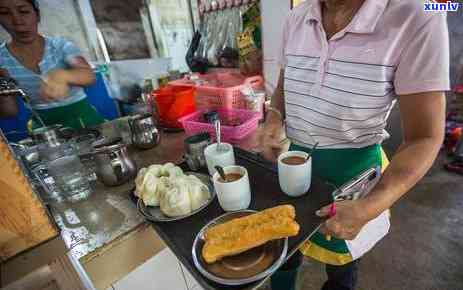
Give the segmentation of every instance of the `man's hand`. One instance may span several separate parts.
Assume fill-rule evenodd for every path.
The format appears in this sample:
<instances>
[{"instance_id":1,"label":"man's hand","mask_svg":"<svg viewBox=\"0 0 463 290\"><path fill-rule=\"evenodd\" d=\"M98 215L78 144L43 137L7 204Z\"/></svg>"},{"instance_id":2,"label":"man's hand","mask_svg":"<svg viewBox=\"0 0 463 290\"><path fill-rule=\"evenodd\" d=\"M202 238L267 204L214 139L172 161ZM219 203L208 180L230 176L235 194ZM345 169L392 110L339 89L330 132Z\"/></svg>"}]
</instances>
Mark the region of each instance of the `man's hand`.
<instances>
[{"instance_id":1,"label":"man's hand","mask_svg":"<svg viewBox=\"0 0 463 290\"><path fill-rule=\"evenodd\" d=\"M61 69L50 71L44 79L42 85L40 89L40 94L42 98L48 101L53 101L62 99L66 98L69 94L70 89L69 82L69 75L68 71Z\"/></svg>"},{"instance_id":2,"label":"man's hand","mask_svg":"<svg viewBox=\"0 0 463 290\"><path fill-rule=\"evenodd\" d=\"M367 212L363 203L363 200L359 200L355 201L345 201L336 203L336 215L325 222L320 229L320 233L344 240L351 240L355 239L362 229L373 217L367 216ZM315 213L320 217L328 217L330 212L330 206L326 206Z\"/></svg>"},{"instance_id":3,"label":"man's hand","mask_svg":"<svg viewBox=\"0 0 463 290\"><path fill-rule=\"evenodd\" d=\"M261 153L267 160L275 162L283 149L283 144L281 139L283 135L283 123L280 116L276 112L270 111L267 116L267 121L266 121L262 132L260 137L260 141Z\"/></svg>"}]
</instances>

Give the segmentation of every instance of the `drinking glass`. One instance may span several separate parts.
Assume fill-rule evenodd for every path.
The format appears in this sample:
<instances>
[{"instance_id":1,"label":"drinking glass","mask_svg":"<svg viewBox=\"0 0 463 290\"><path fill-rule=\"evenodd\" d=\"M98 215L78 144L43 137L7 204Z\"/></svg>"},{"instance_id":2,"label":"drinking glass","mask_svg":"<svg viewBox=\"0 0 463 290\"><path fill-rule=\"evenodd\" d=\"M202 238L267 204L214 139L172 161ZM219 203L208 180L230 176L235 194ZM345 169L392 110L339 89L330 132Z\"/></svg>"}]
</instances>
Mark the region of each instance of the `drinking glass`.
<instances>
[{"instance_id":1,"label":"drinking glass","mask_svg":"<svg viewBox=\"0 0 463 290\"><path fill-rule=\"evenodd\" d=\"M75 151L71 151L47 163L48 171L55 181L55 184L59 189L65 199L72 202L87 199L92 191L90 183L88 179L88 174L86 168L84 167Z\"/></svg>"}]
</instances>

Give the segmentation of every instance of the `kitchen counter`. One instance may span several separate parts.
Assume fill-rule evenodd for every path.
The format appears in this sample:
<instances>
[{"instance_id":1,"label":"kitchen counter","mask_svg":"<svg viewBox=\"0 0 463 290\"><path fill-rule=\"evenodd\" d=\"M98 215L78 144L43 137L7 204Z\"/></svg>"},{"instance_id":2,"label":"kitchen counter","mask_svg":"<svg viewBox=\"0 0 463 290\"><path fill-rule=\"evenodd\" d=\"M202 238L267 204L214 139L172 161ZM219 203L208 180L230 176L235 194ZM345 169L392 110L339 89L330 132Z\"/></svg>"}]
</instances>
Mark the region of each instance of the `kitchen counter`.
<instances>
[{"instance_id":1,"label":"kitchen counter","mask_svg":"<svg viewBox=\"0 0 463 290\"><path fill-rule=\"evenodd\" d=\"M100 183L96 183L94 193L85 201L74 203L46 203L50 213L60 230L60 238L41 246L39 257L43 259L45 254L50 257L45 264L51 261L56 257L62 257L67 251L74 259L78 259L97 290L104 290L123 278L151 258L158 255L166 246L153 228L138 212L135 205L131 199L130 194L134 187L134 180L124 185L117 187L107 187ZM185 133L163 133L161 143L154 149L142 151L131 148L129 149L139 168L148 166L152 164L160 164L168 162L181 163L184 150ZM256 150L258 131L247 138L237 146L249 150ZM19 257L21 269L27 264L27 269L39 265L31 262L30 257ZM29 176L38 193L43 193L41 188L28 169L24 168L25 173Z\"/></svg>"},{"instance_id":2,"label":"kitchen counter","mask_svg":"<svg viewBox=\"0 0 463 290\"><path fill-rule=\"evenodd\" d=\"M84 266L105 253L110 248L138 232L145 232L148 227L143 217L138 214L136 207L130 197L130 193L134 186L134 180L124 185L117 187L107 187L98 182L95 186L95 190L88 200L76 203L52 203L48 205L57 224L60 228L62 237L73 257L79 260ZM143 151L130 149L139 169L154 164L170 162L181 163L184 151L183 142L186 134L182 133L163 133L161 143L156 148ZM255 150L258 144L257 131L237 146L249 150Z\"/></svg>"},{"instance_id":3,"label":"kitchen counter","mask_svg":"<svg viewBox=\"0 0 463 290\"><path fill-rule=\"evenodd\" d=\"M134 180L128 183L118 187L107 187L100 183L96 183L95 190L88 200L76 203L52 203L49 205L53 216L56 222L62 231L61 234L67 246L74 257L84 262L91 257L93 252L117 239L135 229L144 223L144 218L138 214L136 207L128 195L134 187ZM173 162L180 162L182 158L184 133L176 133L174 134L164 134L161 144L157 147L151 150L141 151L131 149L133 157L140 168L156 163Z\"/></svg>"}]
</instances>

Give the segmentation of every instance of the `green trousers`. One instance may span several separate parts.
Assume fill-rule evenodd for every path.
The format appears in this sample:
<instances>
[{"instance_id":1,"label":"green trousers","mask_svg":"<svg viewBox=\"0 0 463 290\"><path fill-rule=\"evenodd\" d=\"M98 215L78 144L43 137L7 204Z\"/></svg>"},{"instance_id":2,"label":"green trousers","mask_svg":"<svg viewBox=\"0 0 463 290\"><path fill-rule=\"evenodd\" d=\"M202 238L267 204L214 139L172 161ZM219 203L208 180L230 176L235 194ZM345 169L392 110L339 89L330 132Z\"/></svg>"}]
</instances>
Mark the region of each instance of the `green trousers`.
<instances>
[{"instance_id":1,"label":"green trousers","mask_svg":"<svg viewBox=\"0 0 463 290\"><path fill-rule=\"evenodd\" d=\"M383 165L383 153L380 145L373 145L368 147L356 149L321 149L313 152L312 159L312 169L313 175L338 187L349 181L367 169ZM352 262L352 258L346 245L345 241L333 238L329 241L321 233L316 233L311 239L309 243L311 246L304 246L300 249L303 254L329 265L345 265ZM272 290L295 290L299 265L293 265L289 267L285 265L273 275L271 280ZM310 152L310 149L292 144L289 151L299 151Z\"/></svg>"},{"instance_id":2,"label":"green trousers","mask_svg":"<svg viewBox=\"0 0 463 290\"><path fill-rule=\"evenodd\" d=\"M313 174L325 181L339 187L351 180L366 170L375 167L382 167L382 150L380 145L374 145L362 148L336 149L326 149L316 150L312 156L313 160L312 169ZM333 265L343 265L352 262L352 257L345 241L334 238L327 240L325 236L318 232L311 238L309 243L302 247L301 250L304 255L309 256L323 263ZM294 144L289 150L304 151L311 151L308 149Z\"/></svg>"},{"instance_id":3,"label":"green trousers","mask_svg":"<svg viewBox=\"0 0 463 290\"><path fill-rule=\"evenodd\" d=\"M80 101L73 104L55 108L40 110L36 110L38 114L43 121L47 126L58 124L75 129L80 129L97 125L103 123L105 120L88 101L89 100L85 99ZM33 123L33 128L39 127L39 124L35 119Z\"/></svg>"}]
</instances>

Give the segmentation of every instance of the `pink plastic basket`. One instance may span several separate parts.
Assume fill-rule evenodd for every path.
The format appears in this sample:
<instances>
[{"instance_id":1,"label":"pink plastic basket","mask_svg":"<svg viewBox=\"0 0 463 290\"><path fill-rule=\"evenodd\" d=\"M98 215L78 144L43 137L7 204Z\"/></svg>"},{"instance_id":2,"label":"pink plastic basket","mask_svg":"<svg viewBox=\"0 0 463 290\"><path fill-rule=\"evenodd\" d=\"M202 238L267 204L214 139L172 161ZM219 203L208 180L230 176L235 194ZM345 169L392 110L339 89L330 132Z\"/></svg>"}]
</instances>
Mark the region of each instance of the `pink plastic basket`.
<instances>
[{"instance_id":1,"label":"pink plastic basket","mask_svg":"<svg viewBox=\"0 0 463 290\"><path fill-rule=\"evenodd\" d=\"M224 109L217 110L222 124L221 128L222 132L222 138L223 142L236 143L241 140L257 129L260 117L258 112L234 109L230 110ZM206 122L203 116L207 110L201 110L179 119L183 126L187 135L194 135L199 133L208 132L215 140L215 130L214 125ZM239 122L239 125L233 126L229 125L234 122Z\"/></svg>"},{"instance_id":2,"label":"pink plastic basket","mask_svg":"<svg viewBox=\"0 0 463 290\"><path fill-rule=\"evenodd\" d=\"M238 73L228 72L218 72L198 76L203 83L198 85L188 79L177 80L168 83L172 85L191 86L196 86L196 105L197 109L216 109L220 108L225 109L246 109L246 104L240 89L250 85L253 89L263 89L264 81L261 76L256 76L247 78Z\"/></svg>"}]
</instances>

